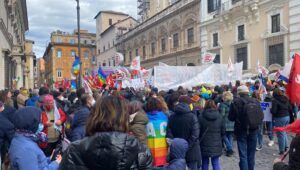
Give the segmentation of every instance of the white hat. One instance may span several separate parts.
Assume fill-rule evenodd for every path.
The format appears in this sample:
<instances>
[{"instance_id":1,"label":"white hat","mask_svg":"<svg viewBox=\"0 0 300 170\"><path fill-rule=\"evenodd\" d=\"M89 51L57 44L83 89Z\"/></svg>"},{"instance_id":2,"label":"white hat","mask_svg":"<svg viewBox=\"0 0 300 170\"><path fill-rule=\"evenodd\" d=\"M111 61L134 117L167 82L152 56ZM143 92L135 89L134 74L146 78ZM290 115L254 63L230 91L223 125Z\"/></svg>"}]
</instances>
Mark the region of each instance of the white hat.
<instances>
[{"instance_id":1,"label":"white hat","mask_svg":"<svg viewBox=\"0 0 300 170\"><path fill-rule=\"evenodd\" d=\"M249 93L249 90L247 86L243 85L239 86L237 89L237 93Z\"/></svg>"}]
</instances>

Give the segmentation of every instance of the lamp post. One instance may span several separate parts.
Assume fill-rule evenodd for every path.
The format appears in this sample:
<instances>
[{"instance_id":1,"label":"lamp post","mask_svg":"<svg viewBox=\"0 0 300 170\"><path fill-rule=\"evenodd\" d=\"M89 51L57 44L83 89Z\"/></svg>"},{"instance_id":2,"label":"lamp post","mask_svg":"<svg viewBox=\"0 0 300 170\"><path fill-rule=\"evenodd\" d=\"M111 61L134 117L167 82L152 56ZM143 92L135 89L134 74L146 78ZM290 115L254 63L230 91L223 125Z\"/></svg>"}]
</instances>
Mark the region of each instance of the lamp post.
<instances>
[{"instance_id":1,"label":"lamp post","mask_svg":"<svg viewBox=\"0 0 300 170\"><path fill-rule=\"evenodd\" d=\"M77 88L80 88L81 87L82 69L81 53L81 49L80 34L80 11L79 0L76 0L77 4L77 27L78 43L78 56L80 59L80 68L79 73L78 84Z\"/></svg>"}]
</instances>

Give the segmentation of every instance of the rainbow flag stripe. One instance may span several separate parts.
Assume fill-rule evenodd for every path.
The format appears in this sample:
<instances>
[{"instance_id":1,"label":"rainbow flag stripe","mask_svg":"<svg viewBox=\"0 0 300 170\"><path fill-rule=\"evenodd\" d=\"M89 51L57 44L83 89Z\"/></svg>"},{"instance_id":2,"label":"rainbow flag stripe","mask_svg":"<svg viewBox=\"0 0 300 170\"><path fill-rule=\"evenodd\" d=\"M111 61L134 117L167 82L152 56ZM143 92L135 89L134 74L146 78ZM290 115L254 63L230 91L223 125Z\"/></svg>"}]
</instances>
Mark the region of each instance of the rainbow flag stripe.
<instances>
[{"instance_id":1,"label":"rainbow flag stripe","mask_svg":"<svg viewBox=\"0 0 300 170\"><path fill-rule=\"evenodd\" d=\"M168 120L167 116L162 112L149 112L151 113L147 113L148 119L149 117L149 122L147 125L147 144L152 154L153 160L153 164L155 167L162 166L166 165L167 161L166 161L168 150L168 146L166 140L166 131Z\"/></svg>"},{"instance_id":2,"label":"rainbow flag stripe","mask_svg":"<svg viewBox=\"0 0 300 170\"><path fill-rule=\"evenodd\" d=\"M80 70L80 58L76 56L74 61L72 65L72 71L75 76L77 76L79 74Z\"/></svg>"},{"instance_id":3,"label":"rainbow flag stripe","mask_svg":"<svg viewBox=\"0 0 300 170\"><path fill-rule=\"evenodd\" d=\"M107 77L105 73L103 71L101 67L99 67L98 72L98 78L101 84L101 85L106 84L106 77Z\"/></svg>"}]
</instances>

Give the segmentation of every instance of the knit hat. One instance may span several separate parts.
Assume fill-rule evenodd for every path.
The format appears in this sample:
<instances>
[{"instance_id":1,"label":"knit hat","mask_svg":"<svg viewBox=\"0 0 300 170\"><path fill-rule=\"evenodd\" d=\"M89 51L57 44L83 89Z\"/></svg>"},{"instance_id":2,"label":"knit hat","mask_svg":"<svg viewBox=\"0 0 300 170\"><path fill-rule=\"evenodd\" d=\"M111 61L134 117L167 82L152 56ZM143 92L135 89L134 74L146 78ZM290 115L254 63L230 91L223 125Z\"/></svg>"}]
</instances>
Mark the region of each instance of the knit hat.
<instances>
[{"instance_id":1,"label":"knit hat","mask_svg":"<svg viewBox=\"0 0 300 170\"><path fill-rule=\"evenodd\" d=\"M15 112L13 122L16 128L16 129L29 131L34 133L35 132L37 131L39 123L40 123L41 119L41 115L42 111L39 108L33 107L28 106L20 109Z\"/></svg>"},{"instance_id":2,"label":"knit hat","mask_svg":"<svg viewBox=\"0 0 300 170\"><path fill-rule=\"evenodd\" d=\"M249 93L249 88L247 86L243 85L242 85L237 88L237 92L238 94L241 93Z\"/></svg>"},{"instance_id":3,"label":"knit hat","mask_svg":"<svg viewBox=\"0 0 300 170\"><path fill-rule=\"evenodd\" d=\"M182 103L190 104L195 102L188 96L180 96L179 98L179 102Z\"/></svg>"},{"instance_id":4,"label":"knit hat","mask_svg":"<svg viewBox=\"0 0 300 170\"><path fill-rule=\"evenodd\" d=\"M45 95L43 98L43 103L46 104L53 103L54 101L54 99L52 95Z\"/></svg>"},{"instance_id":5,"label":"knit hat","mask_svg":"<svg viewBox=\"0 0 300 170\"><path fill-rule=\"evenodd\" d=\"M197 95L195 95L190 99L194 102L198 102L200 99L201 98Z\"/></svg>"}]
</instances>

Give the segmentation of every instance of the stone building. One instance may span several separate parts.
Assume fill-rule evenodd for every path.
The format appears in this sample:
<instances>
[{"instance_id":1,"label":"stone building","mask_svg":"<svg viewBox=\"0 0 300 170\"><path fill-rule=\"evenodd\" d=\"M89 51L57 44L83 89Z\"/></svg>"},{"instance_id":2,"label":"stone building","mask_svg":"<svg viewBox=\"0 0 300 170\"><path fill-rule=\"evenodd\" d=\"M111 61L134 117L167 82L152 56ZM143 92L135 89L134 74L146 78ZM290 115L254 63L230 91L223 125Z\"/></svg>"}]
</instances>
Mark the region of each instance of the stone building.
<instances>
[{"instance_id":1,"label":"stone building","mask_svg":"<svg viewBox=\"0 0 300 170\"><path fill-rule=\"evenodd\" d=\"M116 38L127 32L135 26L137 25L137 21L135 19L128 15L123 13L112 11L100 11L99 14L95 18L97 21L96 29L97 31L97 53L98 51L97 58L98 66L115 66L115 62L116 48L115 46Z\"/></svg>"},{"instance_id":2,"label":"stone building","mask_svg":"<svg viewBox=\"0 0 300 170\"><path fill-rule=\"evenodd\" d=\"M290 44L289 43L290 52L293 53L297 52L300 53L300 1L298 0L289 0L289 23L290 25L289 30L290 34L289 38Z\"/></svg>"},{"instance_id":3,"label":"stone building","mask_svg":"<svg viewBox=\"0 0 300 170\"><path fill-rule=\"evenodd\" d=\"M45 60L41 57L42 58L38 58L36 64L36 75L37 87L41 87L44 86L45 82L46 84L45 73Z\"/></svg>"},{"instance_id":4,"label":"stone building","mask_svg":"<svg viewBox=\"0 0 300 170\"><path fill-rule=\"evenodd\" d=\"M148 68L158 64L158 62L163 62L170 65L185 65L189 64L198 65L200 61L200 32L199 28L200 20L200 0L179 0L153 16L138 25L133 29L119 37L116 44L117 50L123 54L125 58L125 65L129 65L132 60L135 56L140 56L142 61L141 62L142 66Z\"/></svg>"},{"instance_id":5,"label":"stone building","mask_svg":"<svg viewBox=\"0 0 300 170\"><path fill-rule=\"evenodd\" d=\"M55 82L60 82L65 78L70 80L72 77L71 73L72 67L73 62L78 54L78 47L77 49L78 43L77 36L78 34L76 29L73 33L64 32L57 30L59 31L52 32L50 38L51 42L48 45L44 53L43 57L45 61L45 75L46 83L51 85ZM82 69L82 75L88 75L95 66L96 68L96 57L95 53L96 45L96 34L90 33L86 30L80 30L81 40L81 56L79 56L81 60L82 66L81 71Z\"/></svg>"},{"instance_id":6,"label":"stone building","mask_svg":"<svg viewBox=\"0 0 300 170\"><path fill-rule=\"evenodd\" d=\"M258 61L263 65L268 67L275 64L283 66L289 59L290 53L289 36L291 20L289 17L289 0L201 0L201 24L200 28L201 32L200 36L201 42L201 53L209 52L217 54L217 61L223 63L228 63L229 57L234 62L239 62L243 61L243 69L246 71L250 71L255 72Z\"/></svg>"},{"instance_id":7,"label":"stone building","mask_svg":"<svg viewBox=\"0 0 300 170\"><path fill-rule=\"evenodd\" d=\"M28 22L27 11L26 0L1 0L0 3L0 64L0 89L7 88L13 88L13 78L18 80L15 85L15 89L24 86L23 76L25 55L24 56L25 46L25 33L28 29Z\"/></svg>"}]
</instances>

